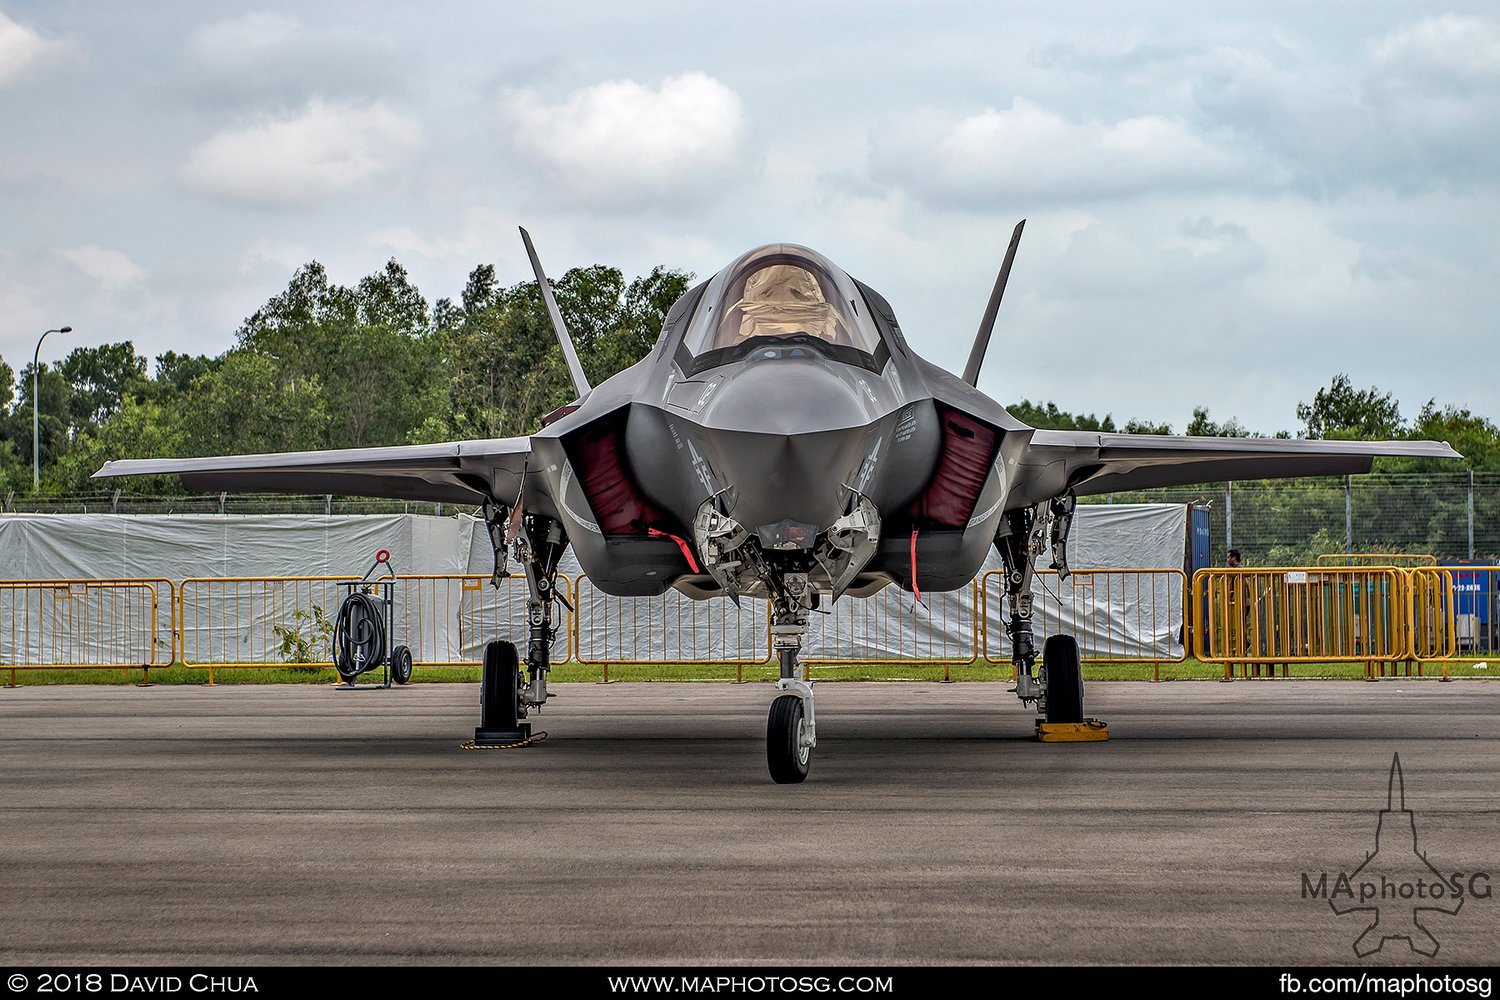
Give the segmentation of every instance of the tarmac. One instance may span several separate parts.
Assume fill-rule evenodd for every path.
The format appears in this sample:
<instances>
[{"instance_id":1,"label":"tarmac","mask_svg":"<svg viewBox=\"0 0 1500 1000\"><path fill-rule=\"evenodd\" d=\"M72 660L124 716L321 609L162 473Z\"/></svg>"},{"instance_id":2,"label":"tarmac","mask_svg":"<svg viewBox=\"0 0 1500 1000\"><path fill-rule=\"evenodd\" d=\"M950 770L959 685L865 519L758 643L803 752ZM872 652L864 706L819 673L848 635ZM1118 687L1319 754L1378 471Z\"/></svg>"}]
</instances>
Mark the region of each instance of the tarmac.
<instances>
[{"instance_id":1,"label":"tarmac","mask_svg":"<svg viewBox=\"0 0 1500 1000\"><path fill-rule=\"evenodd\" d=\"M1033 719L999 683L826 683L817 686L819 743L807 783L778 787L766 775L764 739L769 684L562 684L539 723L549 738L522 750L462 751L477 719L477 684L436 684L343 693L324 686L121 687L40 685L0 691L0 955L9 964L746 964L767 971L807 964L1497 964L1499 956L1500 891L1500 683L1399 680L1364 682L1263 681L1090 684L1087 709L1112 725L1108 744L1040 744L1031 739ZM1382 833L1380 852L1350 883L1431 873L1412 853L1404 813L1380 817L1397 751L1421 849L1436 868L1475 888L1455 914L1420 911L1396 898L1372 901L1387 932L1421 923L1441 946L1431 961L1394 936L1367 960L1353 949L1376 910L1336 915L1328 899L1304 898L1303 874L1355 872Z\"/></svg>"}]
</instances>

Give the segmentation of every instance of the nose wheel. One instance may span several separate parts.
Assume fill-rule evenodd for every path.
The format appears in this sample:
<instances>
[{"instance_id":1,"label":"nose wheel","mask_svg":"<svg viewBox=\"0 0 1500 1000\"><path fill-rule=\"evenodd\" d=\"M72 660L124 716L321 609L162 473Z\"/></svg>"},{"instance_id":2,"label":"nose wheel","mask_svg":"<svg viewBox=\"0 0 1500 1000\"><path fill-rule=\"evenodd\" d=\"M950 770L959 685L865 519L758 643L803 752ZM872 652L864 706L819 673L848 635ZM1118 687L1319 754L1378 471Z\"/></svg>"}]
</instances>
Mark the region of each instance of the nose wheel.
<instances>
[{"instance_id":1,"label":"nose wheel","mask_svg":"<svg viewBox=\"0 0 1500 1000\"><path fill-rule=\"evenodd\" d=\"M802 783L808 775L812 750L817 745L812 685L799 677L798 654L806 629L811 598L805 574L786 574L779 582L780 594L773 600L771 637L780 660L780 676L775 686L780 693L771 704L767 728L767 757L769 772L774 782L781 784Z\"/></svg>"},{"instance_id":2,"label":"nose wheel","mask_svg":"<svg viewBox=\"0 0 1500 1000\"><path fill-rule=\"evenodd\" d=\"M813 746L811 730L802 695L793 693L780 695L772 703L769 714L767 733L767 755L769 771L774 782L784 784L800 783L807 778Z\"/></svg>"}]
</instances>

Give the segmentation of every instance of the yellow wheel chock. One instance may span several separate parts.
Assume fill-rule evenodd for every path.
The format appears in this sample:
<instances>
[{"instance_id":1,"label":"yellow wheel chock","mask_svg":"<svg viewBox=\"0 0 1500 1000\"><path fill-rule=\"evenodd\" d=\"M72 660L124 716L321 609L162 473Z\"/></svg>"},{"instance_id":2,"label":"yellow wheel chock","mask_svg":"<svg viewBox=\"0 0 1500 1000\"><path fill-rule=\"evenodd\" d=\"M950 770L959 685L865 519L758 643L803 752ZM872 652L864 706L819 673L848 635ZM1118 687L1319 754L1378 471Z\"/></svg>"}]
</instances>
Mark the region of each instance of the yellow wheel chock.
<instances>
[{"instance_id":1,"label":"yellow wheel chock","mask_svg":"<svg viewBox=\"0 0 1500 1000\"><path fill-rule=\"evenodd\" d=\"M1040 720L1036 721L1036 739L1041 742L1100 742L1109 740L1108 724L1097 719L1089 718L1079 723L1050 723Z\"/></svg>"}]
</instances>

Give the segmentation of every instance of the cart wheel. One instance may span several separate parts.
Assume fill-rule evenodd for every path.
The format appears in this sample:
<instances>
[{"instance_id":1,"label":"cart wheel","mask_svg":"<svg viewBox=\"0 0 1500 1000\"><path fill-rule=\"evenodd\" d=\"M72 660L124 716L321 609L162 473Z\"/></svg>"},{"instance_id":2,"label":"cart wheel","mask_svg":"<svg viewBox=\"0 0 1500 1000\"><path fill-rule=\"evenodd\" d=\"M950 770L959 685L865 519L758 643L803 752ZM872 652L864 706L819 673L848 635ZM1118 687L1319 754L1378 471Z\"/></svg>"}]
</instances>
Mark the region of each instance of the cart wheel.
<instances>
[{"instance_id":1,"label":"cart wheel","mask_svg":"<svg viewBox=\"0 0 1500 1000\"><path fill-rule=\"evenodd\" d=\"M403 685L409 682L412 676L413 664L412 654L408 647L403 645L393 648L391 655L391 674L395 683Z\"/></svg>"}]
</instances>

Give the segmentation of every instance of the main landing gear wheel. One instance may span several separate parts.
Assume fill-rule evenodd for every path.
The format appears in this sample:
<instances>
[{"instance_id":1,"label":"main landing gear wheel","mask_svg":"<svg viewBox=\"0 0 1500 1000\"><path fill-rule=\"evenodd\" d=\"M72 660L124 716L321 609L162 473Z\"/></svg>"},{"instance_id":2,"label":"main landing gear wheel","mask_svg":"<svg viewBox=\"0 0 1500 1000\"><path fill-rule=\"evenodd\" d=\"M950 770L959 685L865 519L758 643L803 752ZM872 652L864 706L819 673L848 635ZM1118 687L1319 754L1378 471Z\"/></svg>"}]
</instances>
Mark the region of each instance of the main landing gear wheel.
<instances>
[{"instance_id":1,"label":"main landing gear wheel","mask_svg":"<svg viewBox=\"0 0 1500 1000\"><path fill-rule=\"evenodd\" d=\"M1083 691L1079 653L1076 639L1072 636L1059 634L1048 637L1044 645L1043 660L1046 676L1046 722L1051 723L1082 723L1084 719L1083 710Z\"/></svg>"},{"instance_id":2,"label":"main landing gear wheel","mask_svg":"<svg viewBox=\"0 0 1500 1000\"><path fill-rule=\"evenodd\" d=\"M530 738L530 724L520 722L520 681L519 658L515 645L511 642L496 640L486 644L481 679L481 726L475 729L475 745L496 745L517 742Z\"/></svg>"},{"instance_id":3,"label":"main landing gear wheel","mask_svg":"<svg viewBox=\"0 0 1500 1000\"><path fill-rule=\"evenodd\" d=\"M811 747L805 744L806 723L802 697L792 694L778 696L771 705L768 721L767 740L768 766L774 782L785 784L805 781L809 770Z\"/></svg>"},{"instance_id":4,"label":"main landing gear wheel","mask_svg":"<svg viewBox=\"0 0 1500 1000\"><path fill-rule=\"evenodd\" d=\"M413 659L409 647L402 645L394 648L391 654L390 663L392 681L399 685L404 685L410 681L413 669Z\"/></svg>"}]
</instances>

